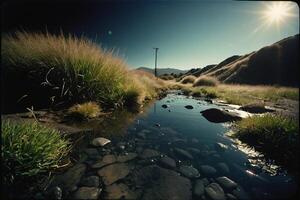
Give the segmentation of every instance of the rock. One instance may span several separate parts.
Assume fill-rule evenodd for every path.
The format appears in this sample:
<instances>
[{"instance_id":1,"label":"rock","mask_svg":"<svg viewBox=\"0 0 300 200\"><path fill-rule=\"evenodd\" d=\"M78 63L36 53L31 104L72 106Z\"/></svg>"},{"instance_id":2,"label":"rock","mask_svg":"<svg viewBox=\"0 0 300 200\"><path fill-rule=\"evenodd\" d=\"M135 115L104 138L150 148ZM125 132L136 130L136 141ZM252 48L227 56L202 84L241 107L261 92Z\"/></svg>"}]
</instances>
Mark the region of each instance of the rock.
<instances>
[{"instance_id":1,"label":"rock","mask_svg":"<svg viewBox=\"0 0 300 200\"><path fill-rule=\"evenodd\" d=\"M195 185L193 190L193 194L198 197L201 197L204 193L205 185L204 187L204 182L201 180L196 180Z\"/></svg>"},{"instance_id":2,"label":"rock","mask_svg":"<svg viewBox=\"0 0 300 200\"><path fill-rule=\"evenodd\" d=\"M264 105L258 104L247 104L249 105L242 106L238 109L241 110L251 113L260 113L273 112L275 111L267 108L266 109Z\"/></svg>"},{"instance_id":3,"label":"rock","mask_svg":"<svg viewBox=\"0 0 300 200\"><path fill-rule=\"evenodd\" d=\"M181 173L188 178L198 178L200 175L198 171L198 170L191 166L183 165L179 167L179 172Z\"/></svg>"},{"instance_id":4,"label":"rock","mask_svg":"<svg viewBox=\"0 0 300 200\"><path fill-rule=\"evenodd\" d=\"M189 153L186 151L182 149L176 148L174 148L175 153L180 156L191 160L193 159L193 156Z\"/></svg>"},{"instance_id":5,"label":"rock","mask_svg":"<svg viewBox=\"0 0 300 200\"><path fill-rule=\"evenodd\" d=\"M167 156L163 157L159 160L159 162L163 167L174 169L175 167L176 169L176 162L171 158Z\"/></svg>"},{"instance_id":6,"label":"rock","mask_svg":"<svg viewBox=\"0 0 300 200\"><path fill-rule=\"evenodd\" d=\"M105 190L106 194L104 198L105 199L136 199L138 198L136 194L129 189L128 186L122 183L118 184L113 184L109 186L107 186Z\"/></svg>"},{"instance_id":7,"label":"rock","mask_svg":"<svg viewBox=\"0 0 300 200\"><path fill-rule=\"evenodd\" d=\"M190 147L192 148L187 148L188 151L194 154L199 155L201 152L199 149L195 148Z\"/></svg>"},{"instance_id":8,"label":"rock","mask_svg":"<svg viewBox=\"0 0 300 200\"><path fill-rule=\"evenodd\" d=\"M101 176L105 185L109 185L119 180L124 178L129 174L130 170L128 166L129 165L127 165L123 163L115 163L117 164L112 164L104 167L97 172L99 176Z\"/></svg>"},{"instance_id":9,"label":"rock","mask_svg":"<svg viewBox=\"0 0 300 200\"><path fill-rule=\"evenodd\" d=\"M101 191L102 190L95 187L81 187L75 192L74 197L74 199L98 199L98 197Z\"/></svg>"},{"instance_id":10,"label":"rock","mask_svg":"<svg viewBox=\"0 0 300 200\"><path fill-rule=\"evenodd\" d=\"M228 149L228 146L222 143L219 143L219 142L215 144L215 149L218 151L224 151Z\"/></svg>"},{"instance_id":11,"label":"rock","mask_svg":"<svg viewBox=\"0 0 300 200\"><path fill-rule=\"evenodd\" d=\"M232 191L234 192L232 192L234 196L238 198L240 200L248 200L252 199L250 197L242 187L238 186L235 190Z\"/></svg>"},{"instance_id":12,"label":"rock","mask_svg":"<svg viewBox=\"0 0 300 200\"><path fill-rule=\"evenodd\" d=\"M133 180L135 183L135 185L142 186L145 188L142 199L148 200L149 199L166 199L170 200L181 199L191 199L192 197L191 188L191 184L190 180L186 178L181 176L174 171L162 168L155 165L150 165L138 170L134 172L133 176Z\"/></svg>"},{"instance_id":13,"label":"rock","mask_svg":"<svg viewBox=\"0 0 300 200\"><path fill-rule=\"evenodd\" d=\"M137 155L136 153L128 153L125 155L121 155L117 157L117 161L120 162L126 162L134 159L138 156Z\"/></svg>"},{"instance_id":14,"label":"rock","mask_svg":"<svg viewBox=\"0 0 300 200\"><path fill-rule=\"evenodd\" d=\"M50 189L49 188L48 197L52 199L58 200L62 199L62 189L60 187L56 186L54 187Z\"/></svg>"},{"instance_id":15,"label":"rock","mask_svg":"<svg viewBox=\"0 0 300 200\"><path fill-rule=\"evenodd\" d=\"M101 160L97 162L90 167L95 168L100 168L107 165L114 163L117 161L116 157L113 155L105 155L102 160Z\"/></svg>"},{"instance_id":16,"label":"rock","mask_svg":"<svg viewBox=\"0 0 300 200\"><path fill-rule=\"evenodd\" d=\"M237 115L229 112L214 108L211 108L200 112L208 121L216 123L221 123L225 122L232 121L240 120L242 118Z\"/></svg>"},{"instance_id":17,"label":"rock","mask_svg":"<svg viewBox=\"0 0 300 200\"><path fill-rule=\"evenodd\" d=\"M110 140L102 137L97 138L93 139L92 144L93 145L97 147L101 146L102 147L111 142Z\"/></svg>"},{"instance_id":18,"label":"rock","mask_svg":"<svg viewBox=\"0 0 300 200\"><path fill-rule=\"evenodd\" d=\"M229 168L226 163L220 162L222 163L218 163L217 166L218 169L220 170L218 171L224 174L229 174Z\"/></svg>"},{"instance_id":19,"label":"rock","mask_svg":"<svg viewBox=\"0 0 300 200\"><path fill-rule=\"evenodd\" d=\"M212 104L213 102L213 100L211 99L204 99L204 101L205 101Z\"/></svg>"},{"instance_id":20,"label":"rock","mask_svg":"<svg viewBox=\"0 0 300 200\"><path fill-rule=\"evenodd\" d=\"M155 125L156 127L160 127L162 126L158 123L156 123Z\"/></svg>"},{"instance_id":21,"label":"rock","mask_svg":"<svg viewBox=\"0 0 300 200\"><path fill-rule=\"evenodd\" d=\"M99 154L99 153L97 149L93 148L87 148L83 151L91 158L94 158L100 155Z\"/></svg>"},{"instance_id":22,"label":"rock","mask_svg":"<svg viewBox=\"0 0 300 200\"><path fill-rule=\"evenodd\" d=\"M227 177L223 176L224 177L220 177L216 178L216 180L222 187L223 188L226 190L232 190L236 188L237 186L237 184L233 181Z\"/></svg>"},{"instance_id":23,"label":"rock","mask_svg":"<svg viewBox=\"0 0 300 200\"><path fill-rule=\"evenodd\" d=\"M205 188L205 192L208 197L213 200L224 200L226 199L225 194L222 188L216 183L212 183L210 184Z\"/></svg>"},{"instance_id":24,"label":"rock","mask_svg":"<svg viewBox=\"0 0 300 200\"><path fill-rule=\"evenodd\" d=\"M235 196L229 193L226 194L227 200L238 200Z\"/></svg>"},{"instance_id":25,"label":"rock","mask_svg":"<svg viewBox=\"0 0 300 200\"><path fill-rule=\"evenodd\" d=\"M66 172L65 173L54 177L54 178L51 184L49 185L54 186L58 186L62 188L64 190L70 191L73 188L80 182L81 178L85 172L86 168L86 165L81 163L79 164L77 164L71 168Z\"/></svg>"},{"instance_id":26,"label":"rock","mask_svg":"<svg viewBox=\"0 0 300 200\"><path fill-rule=\"evenodd\" d=\"M185 108L188 109L193 109L193 106L189 105L186 105Z\"/></svg>"},{"instance_id":27,"label":"rock","mask_svg":"<svg viewBox=\"0 0 300 200\"><path fill-rule=\"evenodd\" d=\"M143 159L151 158L160 156L160 153L158 151L151 149L144 149L144 151L139 156Z\"/></svg>"},{"instance_id":28,"label":"rock","mask_svg":"<svg viewBox=\"0 0 300 200\"><path fill-rule=\"evenodd\" d=\"M164 104L163 103L162 108L167 108L171 106L165 104Z\"/></svg>"},{"instance_id":29,"label":"rock","mask_svg":"<svg viewBox=\"0 0 300 200\"><path fill-rule=\"evenodd\" d=\"M216 174L217 170L213 167L208 165L201 165L200 167L200 171L207 176L214 176L212 175Z\"/></svg>"},{"instance_id":30,"label":"rock","mask_svg":"<svg viewBox=\"0 0 300 200\"><path fill-rule=\"evenodd\" d=\"M81 186L92 187L99 187L99 182L100 180L98 176L89 176L84 178L83 178L81 182Z\"/></svg>"}]
</instances>

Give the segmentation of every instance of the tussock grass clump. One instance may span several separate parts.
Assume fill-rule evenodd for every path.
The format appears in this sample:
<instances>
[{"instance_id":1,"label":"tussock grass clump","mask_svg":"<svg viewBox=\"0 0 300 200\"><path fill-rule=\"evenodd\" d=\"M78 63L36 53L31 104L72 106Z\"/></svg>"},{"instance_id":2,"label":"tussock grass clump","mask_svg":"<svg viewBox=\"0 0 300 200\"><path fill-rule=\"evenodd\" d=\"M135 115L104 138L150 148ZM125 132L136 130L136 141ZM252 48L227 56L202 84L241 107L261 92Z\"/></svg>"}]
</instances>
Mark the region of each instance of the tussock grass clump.
<instances>
[{"instance_id":1,"label":"tussock grass clump","mask_svg":"<svg viewBox=\"0 0 300 200\"><path fill-rule=\"evenodd\" d=\"M86 102L88 103L78 104L77 104L69 108L68 113L72 116L74 116L86 119L87 118L93 118L98 117L101 112L101 108L100 107L97 103L93 102Z\"/></svg>"},{"instance_id":2,"label":"tussock grass clump","mask_svg":"<svg viewBox=\"0 0 300 200\"><path fill-rule=\"evenodd\" d=\"M292 165L299 156L299 151L298 147L299 143L299 126L297 121L283 116L277 115L268 114L261 116L255 116L243 119L237 123L237 132L233 135L238 138L242 141L254 146L259 150L265 153L271 157L288 166Z\"/></svg>"},{"instance_id":3,"label":"tussock grass clump","mask_svg":"<svg viewBox=\"0 0 300 200\"><path fill-rule=\"evenodd\" d=\"M219 82L216 78L209 76L200 76L200 77L196 79L193 85L194 87L201 86L215 86L219 84Z\"/></svg>"},{"instance_id":4,"label":"tussock grass clump","mask_svg":"<svg viewBox=\"0 0 300 200\"><path fill-rule=\"evenodd\" d=\"M4 35L1 40L2 44L1 48L3 80L5 97L5 103L14 102L13 106L23 95L27 96L21 102L28 102L32 105L43 105L72 104L80 102L95 101L100 104L103 108L112 107L119 107L123 106L127 95L132 95L132 90L140 88L156 90L148 84L149 80L143 81L144 77L138 77L132 74L123 60L115 56L112 50L108 51L104 50L99 46L91 41L83 37L79 38L71 35L56 35L37 33L17 32L9 35ZM136 93L142 90L138 89ZM151 95L154 91L150 91ZM154 82L154 79L150 81Z\"/></svg>"},{"instance_id":5,"label":"tussock grass clump","mask_svg":"<svg viewBox=\"0 0 300 200\"><path fill-rule=\"evenodd\" d=\"M182 78L181 83L185 84L190 83L194 83L194 82L196 79L196 77L192 75L188 75L190 76L184 76L186 77Z\"/></svg>"},{"instance_id":6,"label":"tussock grass clump","mask_svg":"<svg viewBox=\"0 0 300 200\"><path fill-rule=\"evenodd\" d=\"M14 183L14 181L28 177L32 177L57 167L63 157L67 155L70 149L69 142L61 136L58 131L41 125L35 122L19 123L14 123L6 120L1 122L2 156L3 165L4 173L3 171L5 185L9 185Z\"/></svg>"}]
</instances>

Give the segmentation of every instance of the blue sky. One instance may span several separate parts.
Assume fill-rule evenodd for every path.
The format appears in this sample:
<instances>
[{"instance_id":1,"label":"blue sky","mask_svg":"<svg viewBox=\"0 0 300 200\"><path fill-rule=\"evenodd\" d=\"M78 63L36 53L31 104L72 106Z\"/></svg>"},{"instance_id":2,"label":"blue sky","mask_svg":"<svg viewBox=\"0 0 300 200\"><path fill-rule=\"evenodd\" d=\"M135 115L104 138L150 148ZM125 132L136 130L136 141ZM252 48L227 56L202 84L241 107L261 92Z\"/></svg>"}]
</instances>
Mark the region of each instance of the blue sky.
<instances>
[{"instance_id":1,"label":"blue sky","mask_svg":"<svg viewBox=\"0 0 300 200\"><path fill-rule=\"evenodd\" d=\"M211 64L216 64L233 55L240 55L252 52L264 46L269 45L282 39L299 33L299 9L296 3L289 2L292 7L288 12L294 16L284 18L281 24L277 27L275 23L265 26L266 21L262 20L262 12L275 2L227 1L119 1L106 1L96 4L86 0L71 4L66 1L49 1L45 3L24 4L17 6L13 4L2 9L3 13L3 20L2 27L5 33L21 27L27 30L45 30L45 26L51 32L57 32L62 29L65 33L73 33L77 35L84 35L100 44L105 48L115 48L120 56L125 58L130 67L135 68L142 66L149 67L154 67L154 52L153 47L159 47L158 56L158 67L172 67L182 69L201 67Z\"/></svg>"}]
</instances>

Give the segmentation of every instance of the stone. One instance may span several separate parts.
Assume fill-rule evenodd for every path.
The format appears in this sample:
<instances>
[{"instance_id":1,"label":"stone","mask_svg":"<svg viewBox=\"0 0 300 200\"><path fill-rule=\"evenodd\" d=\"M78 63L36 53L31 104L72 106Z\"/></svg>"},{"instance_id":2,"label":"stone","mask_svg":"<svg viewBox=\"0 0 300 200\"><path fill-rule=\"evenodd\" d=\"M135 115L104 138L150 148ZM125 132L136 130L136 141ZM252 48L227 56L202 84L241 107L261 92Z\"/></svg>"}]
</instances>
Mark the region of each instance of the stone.
<instances>
[{"instance_id":1,"label":"stone","mask_svg":"<svg viewBox=\"0 0 300 200\"><path fill-rule=\"evenodd\" d=\"M104 167L97 172L99 176L101 176L105 185L109 185L119 180L124 178L128 175L130 171L129 166L123 163L116 163Z\"/></svg>"},{"instance_id":2,"label":"stone","mask_svg":"<svg viewBox=\"0 0 300 200\"><path fill-rule=\"evenodd\" d=\"M272 110L267 108L263 105L259 104L250 104L242 106L238 109L241 110L251 113L257 113L259 114L269 112L273 112L276 110Z\"/></svg>"},{"instance_id":3,"label":"stone","mask_svg":"<svg viewBox=\"0 0 300 200\"><path fill-rule=\"evenodd\" d=\"M160 153L158 151L151 149L144 149L143 151L139 156L143 159L151 158L160 156Z\"/></svg>"},{"instance_id":4,"label":"stone","mask_svg":"<svg viewBox=\"0 0 300 200\"><path fill-rule=\"evenodd\" d=\"M99 154L99 153L97 149L93 148L86 148L84 151L88 156L93 158L100 155Z\"/></svg>"},{"instance_id":5,"label":"stone","mask_svg":"<svg viewBox=\"0 0 300 200\"><path fill-rule=\"evenodd\" d=\"M117 158L117 162L126 162L134 159L138 156L137 155L136 153L126 153L128 154L118 156Z\"/></svg>"},{"instance_id":6,"label":"stone","mask_svg":"<svg viewBox=\"0 0 300 200\"><path fill-rule=\"evenodd\" d=\"M97 162L90 167L94 168L100 168L107 165L114 163L117 161L116 157L113 155L106 155L102 158L103 159Z\"/></svg>"},{"instance_id":7,"label":"stone","mask_svg":"<svg viewBox=\"0 0 300 200\"><path fill-rule=\"evenodd\" d=\"M61 187L63 190L67 190L69 191L80 182L81 178L85 172L86 168L86 165L81 163L75 165L64 173L65 174L62 174L55 176L51 184L49 185L53 185Z\"/></svg>"},{"instance_id":8,"label":"stone","mask_svg":"<svg viewBox=\"0 0 300 200\"><path fill-rule=\"evenodd\" d=\"M199 149L195 148L190 147L192 148L187 148L188 151L194 154L199 155L201 152Z\"/></svg>"},{"instance_id":9,"label":"stone","mask_svg":"<svg viewBox=\"0 0 300 200\"><path fill-rule=\"evenodd\" d=\"M74 197L74 199L98 199L99 195L101 191L101 189L94 187L81 187L75 192Z\"/></svg>"},{"instance_id":10,"label":"stone","mask_svg":"<svg viewBox=\"0 0 300 200\"><path fill-rule=\"evenodd\" d=\"M232 121L240 120L241 118L241 117L235 114L229 112L214 108L212 108L199 112L201 113L203 117L205 117L208 121L216 123L222 123Z\"/></svg>"},{"instance_id":11,"label":"stone","mask_svg":"<svg viewBox=\"0 0 300 200\"><path fill-rule=\"evenodd\" d=\"M99 187L99 182L100 180L98 176L87 176L89 177L84 177L80 183L81 183L81 186L92 187Z\"/></svg>"},{"instance_id":12,"label":"stone","mask_svg":"<svg viewBox=\"0 0 300 200\"><path fill-rule=\"evenodd\" d=\"M196 180L195 185L193 190L193 194L198 197L201 197L204 193L205 186L203 181L201 180Z\"/></svg>"},{"instance_id":13,"label":"stone","mask_svg":"<svg viewBox=\"0 0 300 200\"><path fill-rule=\"evenodd\" d=\"M102 147L110 143L111 141L108 139L102 137L98 137L98 138L93 139L92 144L93 145L97 147L101 146Z\"/></svg>"},{"instance_id":14,"label":"stone","mask_svg":"<svg viewBox=\"0 0 300 200\"><path fill-rule=\"evenodd\" d=\"M216 178L216 180L222 187L223 188L226 190L232 190L236 188L237 186L237 184L233 181L227 177L223 176L224 177L220 177Z\"/></svg>"},{"instance_id":15,"label":"stone","mask_svg":"<svg viewBox=\"0 0 300 200\"><path fill-rule=\"evenodd\" d=\"M58 200L62 199L62 189L60 187L56 186L52 188L49 190L48 196L52 199Z\"/></svg>"},{"instance_id":16,"label":"stone","mask_svg":"<svg viewBox=\"0 0 300 200\"><path fill-rule=\"evenodd\" d=\"M166 199L170 200L181 199L192 199L191 184L190 180L186 178L179 175L179 174L172 170L162 168L155 165L151 165L142 168L134 172L133 177L134 184L145 188L142 199L148 200L149 199Z\"/></svg>"},{"instance_id":17,"label":"stone","mask_svg":"<svg viewBox=\"0 0 300 200\"><path fill-rule=\"evenodd\" d=\"M220 162L222 163L218 163L217 166L218 169L220 170L218 171L224 174L229 174L229 168L226 163Z\"/></svg>"},{"instance_id":18,"label":"stone","mask_svg":"<svg viewBox=\"0 0 300 200\"><path fill-rule=\"evenodd\" d=\"M208 197L213 200L224 200L226 199L225 194L222 188L216 183L212 183L210 184L205 188L205 192Z\"/></svg>"},{"instance_id":19,"label":"stone","mask_svg":"<svg viewBox=\"0 0 300 200\"><path fill-rule=\"evenodd\" d=\"M162 164L160 165L164 167L173 169L176 168L176 162L171 158L167 156L163 157L159 160L159 163Z\"/></svg>"},{"instance_id":20,"label":"stone","mask_svg":"<svg viewBox=\"0 0 300 200\"><path fill-rule=\"evenodd\" d=\"M138 197L135 193L128 188L128 186L122 183L118 184L113 184L109 186L107 186L105 190L106 194L105 193L104 199L137 199Z\"/></svg>"},{"instance_id":21,"label":"stone","mask_svg":"<svg viewBox=\"0 0 300 200\"><path fill-rule=\"evenodd\" d=\"M242 187L238 186L237 188L232 191L232 193L237 199L242 200L249 200L251 199L249 195L247 193Z\"/></svg>"},{"instance_id":22,"label":"stone","mask_svg":"<svg viewBox=\"0 0 300 200\"><path fill-rule=\"evenodd\" d=\"M226 194L227 200L238 200L235 196L229 193Z\"/></svg>"},{"instance_id":23,"label":"stone","mask_svg":"<svg viewBox=\"0 0 300 200\"><path fill-rule=\"evenodd\" d=\"M200 170L204 175L209 176L214 176L212 175L216 174L217 170L213 167L208 165L201 165L200 168Z\"/></svg>"},{"instance_id":24,"label":"stone","mask_svg":"<svg viewBox=\"0 0 300 200\"><path fill-rule=\"evenodd\" d=\"M164 104L163 103L162 108L167 108L171 106L165 104Z\"/></svg>"},{"instance_id":25,"label":"stone","mask_svg":"<svg viewBox=\"0 0 300 200\"><path fill-rule=\"evenodd\" d=\"M181 173L188 178L198 178L200 175L198 171L198 170L191 166L183 165L179 167L179 172Z\"/></svg>"},{"instance_id":26,"label":"stone","mask_svg":"<svg viewBox=\"0 0 300 200\"><path fill-rule=\"evenodd\" d=\"M160 127L162 126L158 123L156 123L155 125L156 127Z\"/></svg>"},{"instance_id":27,"label":"stone","mask_svg":"<svg viewBox=\"0 0 300 200\"><path fill-rule=\"evenodd\" d=\"M219 142L215 144L215 149L218 151L224 151L228 149L228 146L222 143Z\"/></svg>"},{"instance_id":28,"label":"stone","mask_svg":"<svg viewBox=\"0 0 300 200\"><path fill-rule=\"evenodd\" d=\"M189 153L186 151L182 149L176 148L174 148L175 153L180 156L191 160L193 159L193 156Z\"/></svg>"},{"instance_id":29,"label":"stone","mask_svg":"<svg viewBox=\"0 0 300 200\"><path fill-rule=\"evenodd\" d=\"M193 109L193 106L189 105L186 105L185 108L188 109Z\"/></svg>"}]
</instances>

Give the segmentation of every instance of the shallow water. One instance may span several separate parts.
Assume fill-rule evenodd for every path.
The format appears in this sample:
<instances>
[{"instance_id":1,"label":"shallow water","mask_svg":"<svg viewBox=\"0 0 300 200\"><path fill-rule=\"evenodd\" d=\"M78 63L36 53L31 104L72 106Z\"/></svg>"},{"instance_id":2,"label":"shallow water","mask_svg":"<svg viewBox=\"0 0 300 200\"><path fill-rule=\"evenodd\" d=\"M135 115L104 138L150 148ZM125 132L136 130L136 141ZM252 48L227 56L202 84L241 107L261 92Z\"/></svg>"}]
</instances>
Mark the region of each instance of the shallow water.
<instances>
[{"instance_id":1,"label":"shallow water","mask_svg":"<svg viewBox=\"0 0 300 200\"><path fill-rule=\"evenodd\" d=\"M136 116L128 113L121 113L113 119L109 119L106 123L105 129L102 122L89 122L83 126L92 126L98 134L92 137L103 135L103 132L109 132L106 137L112 140L112 144L98 151L101 156L108 154L120 155L130 151L141 155L144 149L152 149L157 151L162 155L166 155L172 158L176 161L177 167L173 171L178 171L178 167L182 165L190 165L200 171L200 178L207 178L210 182L215 182L215 178L222 176L226 176L237 183L239 187L243 188L248 196L253 199L283 199L294 195L298 186L295 180L279 167L265 162L263 155L246 146L233 141L225 135L230 129L230 124L222 123L212 123L207 120L199 112L209 108L218 108L220 106L184 96L174 92L169 94L164 98L147 107L142 114ZM141 167L153 164L159 165L158 159L162 156L157 158L145 159L138 157L129 164L134 166L132 170L140 169ZM217 169L217 174L210 176L203 175L199 168L203 165L209 165ZM174 152L175 147L188 151L193 155L193 159L183 159ZM217 163L225 163L229 169L229 173L221 173ZM191 148L195 148L202 152L200 156L191 153ZM216 147L216 143L226 144L226 148L222 150ZM132 178L129 174L123 183L128 183L133 184L130 179ZM88 159L82 162L90 164L94 162ZM192 105L194 109L188 109L184 107L187 105ZM163 104L169 105L169 108L162 108ZM196 178L192 178L190 183L194 184ZM205 195L203 195L204 200L209 198Z\"/></svg>"}]
</instances>

